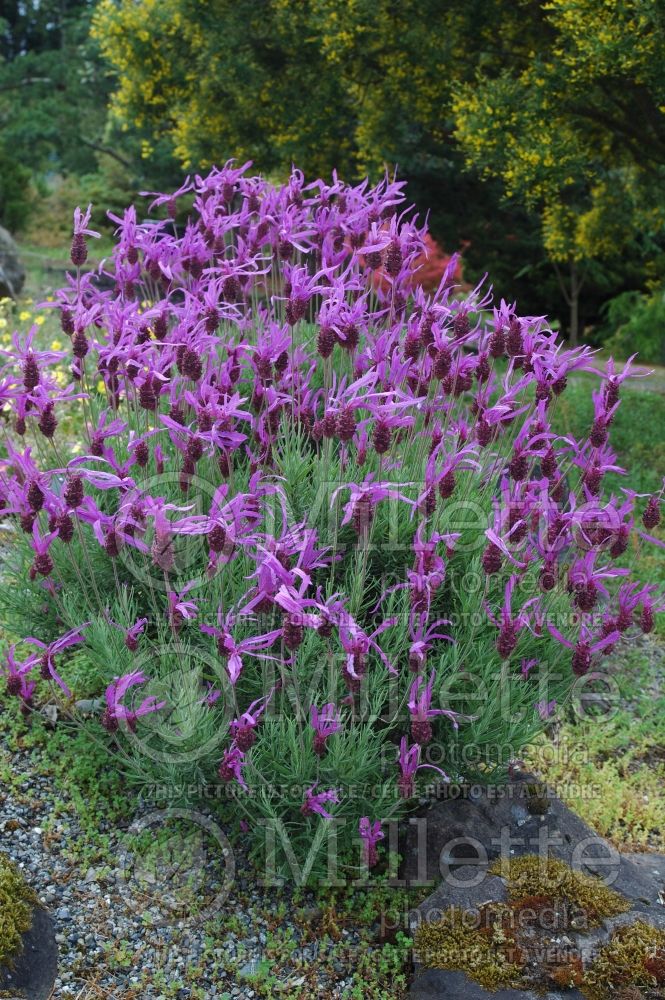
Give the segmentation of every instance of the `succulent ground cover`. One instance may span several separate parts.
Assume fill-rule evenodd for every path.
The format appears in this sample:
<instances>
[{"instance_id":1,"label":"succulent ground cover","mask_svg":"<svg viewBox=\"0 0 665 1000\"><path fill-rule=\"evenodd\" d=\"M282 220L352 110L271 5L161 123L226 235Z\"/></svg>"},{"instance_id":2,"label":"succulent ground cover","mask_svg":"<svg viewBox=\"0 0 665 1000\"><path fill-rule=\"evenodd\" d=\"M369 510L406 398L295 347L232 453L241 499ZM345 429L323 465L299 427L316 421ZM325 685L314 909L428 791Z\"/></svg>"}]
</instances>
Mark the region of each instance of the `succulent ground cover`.
<instances>
[{"instance_id":1,"label":"succulent ground cover","mask_svg":"<svg viewBox=\"0 0 665 1000\"><path fill-rule=\"evenodd\" d=\"M665 808L662 795L665 767L662 748L665 743L665 649L659 636L648 636L637 642L623 644L606 659L606 679L611 680L611 688L598 685L598 707L588 718L580 719L573 712L562 713L550 729L525 755L527 765L545 778L563 800L602 836L609 839L621 851L662 851L665 847Z\"/></svg>"}]
</instances>

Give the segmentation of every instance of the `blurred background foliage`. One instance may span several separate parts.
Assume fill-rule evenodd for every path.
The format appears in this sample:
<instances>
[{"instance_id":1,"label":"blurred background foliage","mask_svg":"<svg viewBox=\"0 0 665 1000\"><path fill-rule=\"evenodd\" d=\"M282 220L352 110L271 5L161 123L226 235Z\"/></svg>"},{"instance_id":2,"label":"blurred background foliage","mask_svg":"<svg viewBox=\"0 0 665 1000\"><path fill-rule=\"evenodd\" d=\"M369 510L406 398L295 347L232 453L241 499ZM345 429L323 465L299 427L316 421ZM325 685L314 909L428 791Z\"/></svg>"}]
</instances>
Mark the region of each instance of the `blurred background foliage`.
<instances>
[{"instance_id":1,"label":"blurred background foliage","mask_svg":"<svg viewBox=\"0 0 665 1000\"><path fill-rule=\"evenodd\" d=\"M571 341L581 337L625 355L638 349L644 361L665 363L665 5L659 0L356 0L6 0L0 7L0 219L28 249L64 247L73 205L94 201L97 226L105 226L104 210L118 210L139 192L178 186L184 171L196 172L234 156L277 178L296 162L310 179L334 171L351 181L397 169L423 218L427 213L433 234L446 252L463 251L465 279L472 283L488 272L498 295L518 300L521 311L549 315Z\"/></svg>"}]
</instances>

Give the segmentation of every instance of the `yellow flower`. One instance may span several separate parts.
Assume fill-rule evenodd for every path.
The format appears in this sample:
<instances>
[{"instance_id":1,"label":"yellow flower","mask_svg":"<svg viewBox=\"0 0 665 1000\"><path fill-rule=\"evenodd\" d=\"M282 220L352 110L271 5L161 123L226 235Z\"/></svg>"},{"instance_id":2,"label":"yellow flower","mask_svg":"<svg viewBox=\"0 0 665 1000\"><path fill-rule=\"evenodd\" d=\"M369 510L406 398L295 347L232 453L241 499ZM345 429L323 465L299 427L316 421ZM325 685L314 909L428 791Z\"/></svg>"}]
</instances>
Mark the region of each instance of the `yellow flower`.
<instances>
[{"instance_id":1,"label":"yellow flower","mask_svg":"<svg viewBox=\"0 0 665 1000\"><path fill-rule=\"evenodd\" d=\"M42 315L35 317L35 324L39 326L43 325L45 321L45 317Z\"/></svg>"},{"instance_id":2,"label":"yellow flower","mask_svg":"<svg viewBox=\"0 0 665 1000\"><path fill-rule=\"evenodd\" d=\"M23 310L19 313L19 320L23 322L27 321L31 318L31 314L29 311Z\"/></svg>"},{"instance_id":3,"label":"yellow flower","mask_svg":"<svg viewBox=\"0 0 665 1000\"><path fill-rule=\"evenodd\" d=\"M57 351L61 350L63 345L61 341L57 339L54 339L50 345L51 349L52 350Z\"/></svg>"},{"instance_id":4,"label":"yellow flower","mask_svg":"<svg viewBox=\"0 0 665 1000\"><path fill-rule=\"evenodd\" d=\"M97 382L97 386L96 386L98 393L102 394L105 393L105 385L104 381L101 379Z\"/></svg>"},{"instance_id":5,"label":"yellow flower","mask_svg":"<svg viewBox=\"0 0 665 1000\"><path fill-rule=\"evenodd\" d=\"M11 342L11 338L10 334L4 334L1 339L3 343L7 344Z\"/></svg>"},{"instance_id":6,"label":"yellow flower","mask_svg":"<svg viewBox=\"0 0 665 1000\"><path fill-rule=\"evenodd\" d=\"M0 329L3 329L7 327L7 322L6 318L2 317L0 317Z\"/></svg>"}]
</instances>

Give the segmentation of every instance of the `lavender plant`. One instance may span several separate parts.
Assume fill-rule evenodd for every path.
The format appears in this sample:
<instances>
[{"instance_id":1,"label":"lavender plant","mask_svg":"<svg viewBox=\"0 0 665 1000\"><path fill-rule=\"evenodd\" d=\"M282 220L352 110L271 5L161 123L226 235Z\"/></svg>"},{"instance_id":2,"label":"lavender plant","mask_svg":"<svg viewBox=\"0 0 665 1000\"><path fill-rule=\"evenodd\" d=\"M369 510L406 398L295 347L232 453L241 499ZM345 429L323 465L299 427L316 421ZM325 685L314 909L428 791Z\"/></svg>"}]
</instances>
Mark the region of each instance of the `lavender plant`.
<instances>
[{"instance_id":1,"label":"lavender plant","mask_svg":"<svg viewBox=\"0 0 665 1000\"><path fill-rule=\"evenodd\" d=\"M298 170L279 188L231 162L149 203L167 217L140 221L134 206L118 219L115 250L98 274L85 273L90 212L76 211L71 255L76 271L52 303L71 342L67 351L42 350L36 329L14 337L0 372L5 438L0 485L0 509L18 528L1 597L7 621L22 639L7 650L3 666L7 693L30 715L38 681L49 684L70 707L82 694L101 698L100 715L86 724L107 743L109 766L122 768L141 788L181 797L206 796L279 871L319 876L326 868L332 831L344 866L373 867L389 842L390 821L399 818L433 784L479 776L492 781L588 681L597 663L625 635L650 631L665 602L655 586L632 581L622 560L632 537L650 544L663 493L649 497L637 529L635 493L605 489L606 474L621 472L608 440L629 365L598 369L588 347L566 350L542 317L522 317L505 300L492 308L489 288L455 285L456 260L431 294L417 283L426 230L405 206L402 183L306 182ZM595 419L583 441L559 435L552 420L571 373L594 373ZM79 411L82 441L66 440L57 429L65 407Z\"/></svg>"}]
</instances>

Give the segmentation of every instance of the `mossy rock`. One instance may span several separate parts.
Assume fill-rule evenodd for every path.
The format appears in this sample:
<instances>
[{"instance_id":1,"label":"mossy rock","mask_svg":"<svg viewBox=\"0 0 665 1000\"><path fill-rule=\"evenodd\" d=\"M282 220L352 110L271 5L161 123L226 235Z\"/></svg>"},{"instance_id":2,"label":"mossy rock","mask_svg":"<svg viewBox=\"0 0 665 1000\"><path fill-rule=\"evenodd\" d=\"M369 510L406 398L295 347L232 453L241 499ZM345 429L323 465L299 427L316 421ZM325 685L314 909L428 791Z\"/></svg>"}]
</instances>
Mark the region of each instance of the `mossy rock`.
<instances>
[{"instance_id":1,"label":"mossy rock","mask_svg":"<svg viewBox=\"0 0 665 1000\"><path fill-rule=\"evenodd\" d=\"M560 860L533 855L495 863L490 870L492 886L502 878L505 889L504 901L494 888L484 902L482 883L474 888L479 903L466 909L452 904L436 920L419 924L414 935L414 960L428 968L463 974L487 990L517 991L515 997L525 990L576 989L591 1000L604 1000L622 987L665 987L665 933L646 919L636 921L629 902L598 879L575 870ZM590 949L592 960L587 967L576 944L588 937L602 942L599 955L596 949ZM621 920L634 922L619 927Z\"/></svg>"},{"instance_id":2,"label":"mossy rock","mask_svg":"<svg viewBox=\"0 0 665 1000\"><path fill-rule=\"evenodd\" d=\"M581 924L580 928L597 926L606 918L616 916L629 910L631 905L626 899L606 886L599 878L574 870L565 862L552 858L542 858L536 855L529 855L504 862L498 861L490 869L491 874L507 878L509 899L516 903L527 898L538 897L554 900L563 900L578 912Z\"/></svg>"},{"instance_id":3,"label":"mossy rock","mask_svg":"<svg viewBox=\"0 0 665 1000\"><path fill-rule=\"evenodd\" d=\"M37 897L27 884L18 870L5 855L0 854L0 998L20 996L26 1000L47 1000L51 995L57 972L58 955L54 929L50 916L38 903Z\"/></svg>"},{"instance_id":4,"label":"mossy rock","mask_svg":"<svg viewBox=\"0 0 665 1000\"><path fill-rule=\"evenodd\" d=\"M443 797L421 812L422 823L408 825L400 849L404 859L399 875L406 883L419 887L424 883L439 886L448 869L467 864L477 865L485 858L491 862L501 856L501 844L506 833L510 835L511 856L518 857L533 853L534 845L547 844L551 856L576 867L580 864L587 873L607 878L609 863L617 867L613 888L632 902L634 909L644 912L657 905L662 884L643 866L620 854L585 823L550 790L532 775L522 775L501 785L460 789L444 786ZM544 814L534 810L543 808L546 803L548 808ZM586 845L580 858L580 844Z\"/></svg>"},{"instance_id":5,"label":"mossy rock","mask_svg":"<svg viewBox=\"0 0 665 1000\"><path fill-rule=\"evenodd\" d=\"M0 853L0 966L4 965L11 966L22 947L22 936L30 929L32 922L32 914L36 901L35 894L26 883L19 871L6 855Z\"/></svg>"},{"instance_id":6,"label":"mossy rock","mask_svg":"<svg viewBox=\"0 0 665 1000\"><path fill-rule=\"evenodd\" d=\"M415 944L419 962L428 967L463 971L483 986L491 990L501 987L512 987L519 986L522 971L521 962L512 961L510 952L514 945L507 934L504 925L509 908L504 903L490 903L476 920L476 914L453 907L446 911L437 922L421 925L417 930Z\"/></svg>"},{"instance_id":7,"label":"mossy rock","mask_svg":"<svg viewBox=\"0 0 665 1000\"><path fill-rule=\"evenodd\" d=\"M610 940L601 950L585 974L582 984L582 993L591 1000L605 1000L612 996L628 998L665 997L665 931L640 920L629 926L622 927L615 931Z\"/></svg>"}]
</instances>

